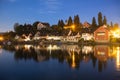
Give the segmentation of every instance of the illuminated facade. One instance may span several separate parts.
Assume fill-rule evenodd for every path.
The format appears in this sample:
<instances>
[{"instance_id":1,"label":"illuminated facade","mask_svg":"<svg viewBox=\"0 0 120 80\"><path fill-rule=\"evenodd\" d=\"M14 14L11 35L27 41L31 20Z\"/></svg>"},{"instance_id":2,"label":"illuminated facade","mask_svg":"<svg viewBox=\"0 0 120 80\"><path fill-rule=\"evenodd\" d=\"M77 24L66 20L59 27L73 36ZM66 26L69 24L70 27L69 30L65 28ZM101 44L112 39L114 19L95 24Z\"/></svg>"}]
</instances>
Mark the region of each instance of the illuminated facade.
<instances>
[{"instance_id":1,"label":"illuminated facade","mask_svg":"<svg viewBox=\"0 0 120 80\"><path fill-rule=\"evenodd\" d=\"M109 42L109 31L106 26L102 26L100 27L95 31L94 32L94 40L97 42Z\"/></svg>"},{"instance_id":2,"label":"illuminated facade","mask_svg":"<svg viewBox=\"0 0 120 80\"><path fill-rule=\"evenodd\" d=\"M46 26L41 23L38 23L37 28L37 30L41 30L42 28L46 28Z\"/></svg>"},{"instance_id":3,"label":"illuminated facade","mask_svg":"<svg viewBox=\"0 0 120 80\"><path fill-rule=\"evenodd\" d=\"M86 42L86 40L90 40L93 39L93 34L91 33L92 34L88 33L82 33L82 37L80 38L83 38Z\"/></svg>"}]
</instances>

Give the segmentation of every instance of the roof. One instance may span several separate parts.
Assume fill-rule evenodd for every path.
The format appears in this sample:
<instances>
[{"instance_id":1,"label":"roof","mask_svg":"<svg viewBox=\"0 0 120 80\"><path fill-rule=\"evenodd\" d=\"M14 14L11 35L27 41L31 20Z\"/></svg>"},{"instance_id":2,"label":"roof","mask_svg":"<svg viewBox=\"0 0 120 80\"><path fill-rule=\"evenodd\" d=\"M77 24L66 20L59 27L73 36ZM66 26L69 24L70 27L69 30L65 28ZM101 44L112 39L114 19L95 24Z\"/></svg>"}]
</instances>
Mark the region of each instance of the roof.
<instances>
[{"instance_id":1,"label":"roof","mask_svg":"<svg viewBox=\"0 0 120 80\"><path fill-rule=\"evenodd\" d=\"M93 33L91 28L82 28L81 31L81 33Z\"/></svg>"},{"instance_id":2,"label":"roof","mask_svg":"<svg viewBox=\"0 0 120 80\"><path fill-rule=\"evenodd\" d=\"M102 28L107 30L108 31L110 30L106 27L108 26L102 25L104 26L101 26L94 31L94 32Z\"/></svg>"}]
</instances>

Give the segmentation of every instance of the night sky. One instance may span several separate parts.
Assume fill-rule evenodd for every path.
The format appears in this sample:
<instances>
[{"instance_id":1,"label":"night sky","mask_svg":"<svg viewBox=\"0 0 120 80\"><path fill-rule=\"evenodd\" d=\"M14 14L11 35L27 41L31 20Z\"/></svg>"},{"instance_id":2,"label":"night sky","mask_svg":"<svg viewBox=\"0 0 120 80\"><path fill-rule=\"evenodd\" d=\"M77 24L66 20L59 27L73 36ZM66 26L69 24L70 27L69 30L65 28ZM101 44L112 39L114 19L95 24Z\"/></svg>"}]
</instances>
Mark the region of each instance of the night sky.
<instances>
[{"instance_id":1,"label":"night sky","mask_svg":"<svg viewBox=\"0 0 120 80\"><path fill-rule=\"evenodd\" d=\"M111 22L120 24L120 0L0 0L0 32L4 32L9 30L13 30L13 24L17 22L21 24L27 23L31 24L36 21L49 22L51 26L53 24L57 24L57 23L59 19L63 19L65 21L70 16L74 17L74 15L78 14L82 23L86 21L88 21L90 24L92 21L92 17L96 17L96 21L97 19L98 12L102 12L103 16L106 16L109 23Z\"/></svg>"}]
</instances>

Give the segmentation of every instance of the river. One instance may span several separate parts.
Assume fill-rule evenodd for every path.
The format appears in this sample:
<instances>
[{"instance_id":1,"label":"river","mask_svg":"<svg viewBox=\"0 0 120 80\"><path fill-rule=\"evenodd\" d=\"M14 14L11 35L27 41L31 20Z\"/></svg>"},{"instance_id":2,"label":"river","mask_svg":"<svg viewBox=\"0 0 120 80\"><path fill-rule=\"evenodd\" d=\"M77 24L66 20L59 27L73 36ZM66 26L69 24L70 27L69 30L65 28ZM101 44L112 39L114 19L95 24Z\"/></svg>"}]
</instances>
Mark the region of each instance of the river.
<instances>
[{"instance_id":1,"label":"river","mask_svg":"<svg viewBox=\"0 0 120 80\"><path fill-rule=\"evenodd\" d=\"M20 45L0 46L0 80L120 80L120 46L116 45L98 45L90 46L84 45L69 45L65 44L59 45L52 45L48 44L50 45Z\"/></svg>"}]
</instances>

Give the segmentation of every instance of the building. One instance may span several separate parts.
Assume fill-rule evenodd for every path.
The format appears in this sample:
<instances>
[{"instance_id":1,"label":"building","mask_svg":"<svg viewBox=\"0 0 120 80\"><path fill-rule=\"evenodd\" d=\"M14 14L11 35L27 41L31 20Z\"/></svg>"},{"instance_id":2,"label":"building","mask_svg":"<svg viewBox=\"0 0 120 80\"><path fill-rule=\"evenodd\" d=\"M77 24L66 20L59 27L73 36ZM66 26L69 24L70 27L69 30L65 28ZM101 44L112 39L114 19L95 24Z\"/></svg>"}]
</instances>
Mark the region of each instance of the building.
<instances>
[{"instance_id":1,"label":"building","mask_svg":"<svg viewBox=\"0 0 120 80\"><path fill-rule=\"evenodd\" d=\"M82 28L81 33L81 38L85 39L83 40L86 41L94 39L93 38L93 34L90 27L88 28Z\"/></svg>"},{"instance_id":2,"label":"building","mask_svg":"<svg viewBox=\"0 0 120 80\"><path fill-rule=\"evenodd\" d=\"M100 27L94 31L94 38L95 42L109 42L109 30L108 29L105 25Z\"/></svg>"},{"instance_id":3,"label":"building","mask_svg":"<svg viewBox=\"0 0 120 80\"><path fill-rule=\"evenodd\" d=\"M61 39L62 42L74 42L72 43L76 42L75 43L79 41L81 36L80 37L79 31L77 34L71 35L72 33L72 31L70 30L67 36L63 36Z\"/></svg>"},{"instance_id":4,"label":"building","mask_svg":"<svg viewBox=\"0 0 120 80\"><path fill-rule=\"evenodd\" d=\"M37 28L37 30L41 30L42 28L46 28L46 26L41 23L38 23Z\"/></svg>"},{"instance_id":5,"label":"building","mask_svg":"<svg viewBox=\"0 0 120 80\"><path fill-rule=\"evenodd\" d=\"M90 27L90 23L88 23L87 21L83 23L83 28L89 28Z\"/></svg>"}]
</instances>

